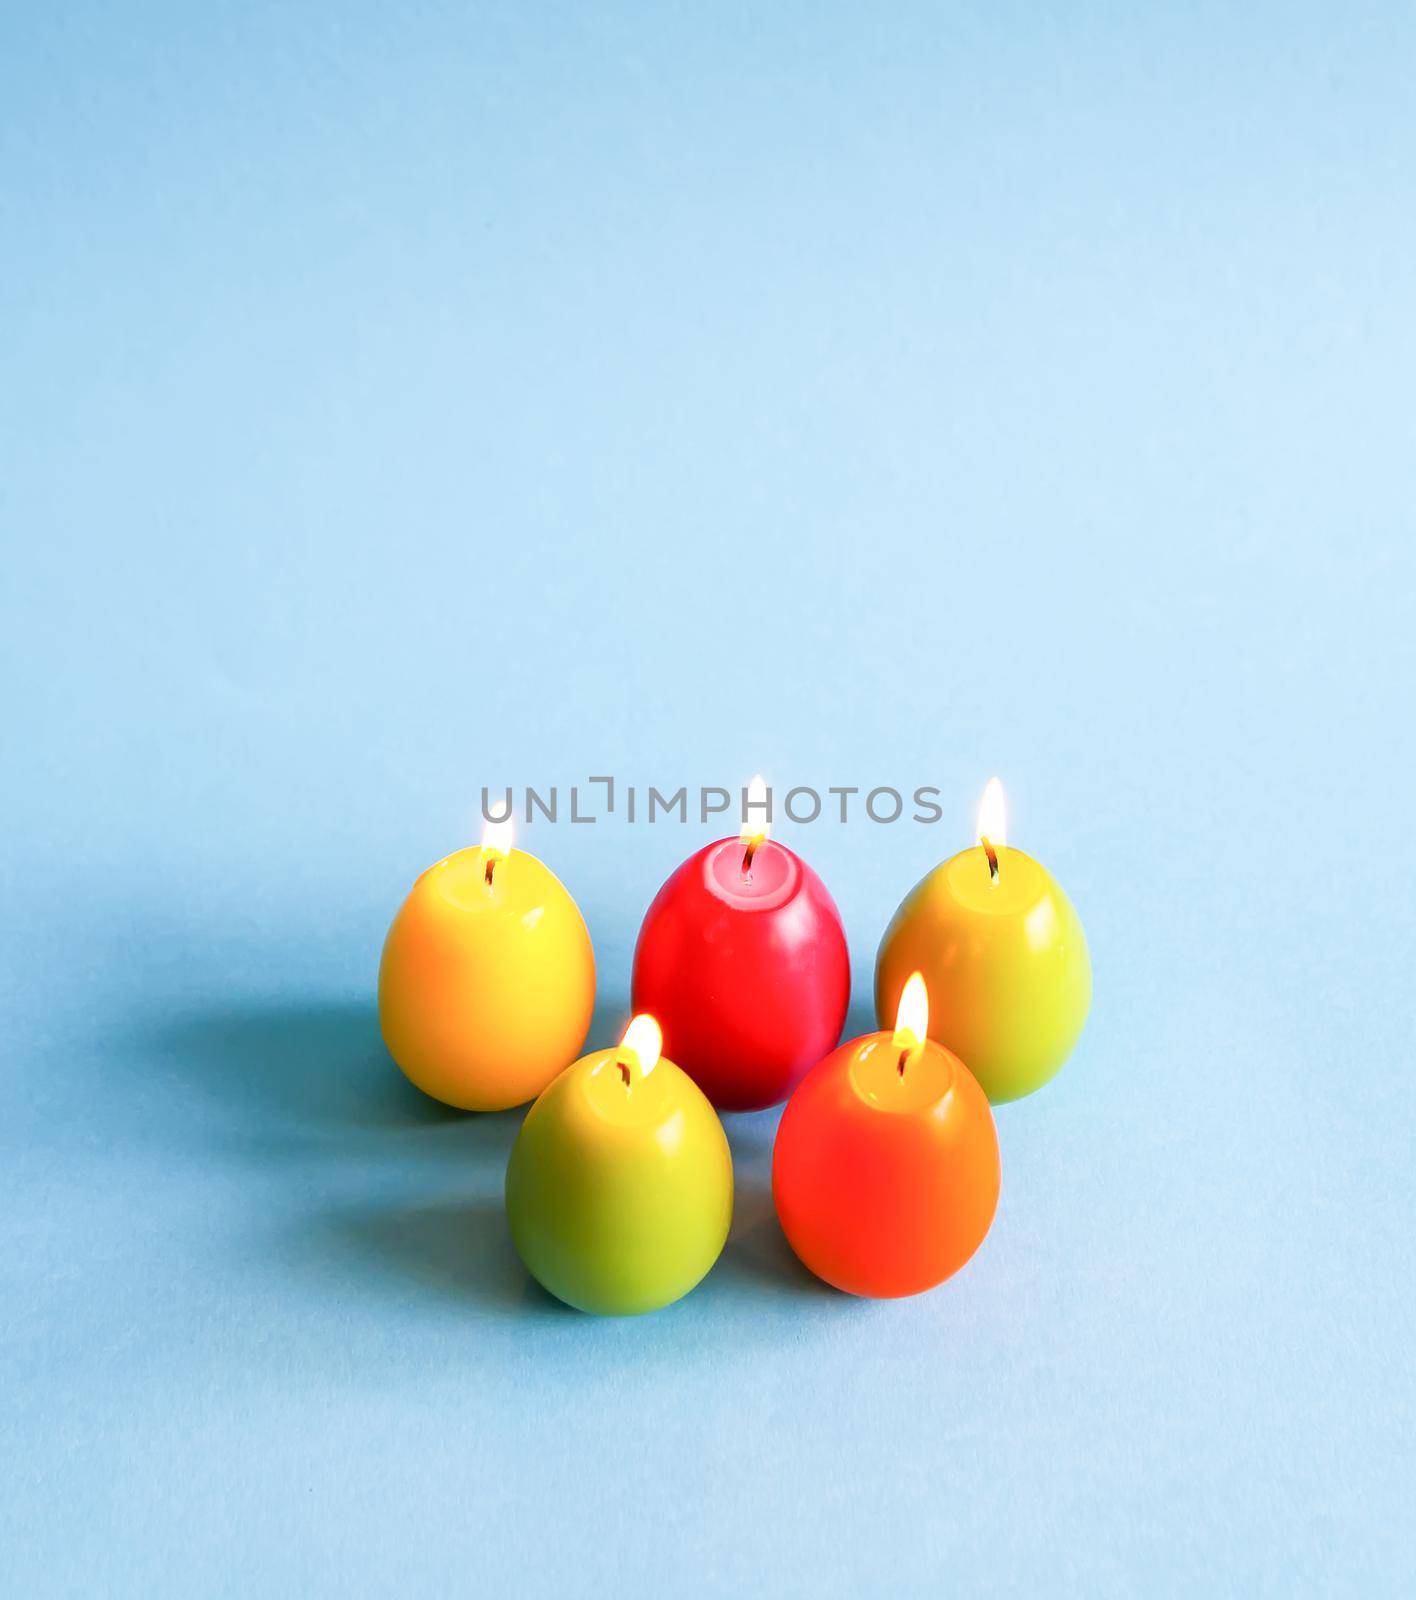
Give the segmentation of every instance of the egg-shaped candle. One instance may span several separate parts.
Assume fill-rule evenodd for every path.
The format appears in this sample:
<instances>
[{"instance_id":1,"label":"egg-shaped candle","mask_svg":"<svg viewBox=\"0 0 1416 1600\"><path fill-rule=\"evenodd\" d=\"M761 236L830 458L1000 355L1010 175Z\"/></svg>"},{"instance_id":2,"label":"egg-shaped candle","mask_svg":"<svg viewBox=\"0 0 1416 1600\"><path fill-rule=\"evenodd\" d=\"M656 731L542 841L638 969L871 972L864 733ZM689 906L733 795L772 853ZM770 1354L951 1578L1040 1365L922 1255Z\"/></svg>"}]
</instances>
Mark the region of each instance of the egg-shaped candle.
<instances>
[{"instance_id":1,"label":"egg-shaped candle","mask_svg":"<svg viewBox=\"0 0 1416 1600\"><path fill-rule=\"evenodd\" d=\"M488 825L480 848L460 850L431 866L416 881L388 930L379 971L378 997L381 1032L391 1055L408 1078L430 1096L462 1110L504 1110L534 1098L577 1054L585 1040L594 1004L595 966L590 936L578 905L552 872L534 855L512 848L509 823Z\"/></svg>"},{"instance_id":2,"label":"egg-shaped candle","mask_svg":"<svg viewBox=\"0 0 1416 1600\"><path fill-rule=\"evenodd\" d=\"M904 987L895 1028L846 1042L810 1071L789 1100L778 1127L773 1157L773 1196L783 1231L796 1254L814 1274L838 1288L863 1297L899 1297L929 1290L959 1270L979 1248L994 1218L1000 1186L999 1150L991 1109L979 1084L958 1058L927 1037L928 994L917 972Z\"/></svg>"},{"instance_id":3,"label":"egg-shaped candle","mask_svg":"<svg viewBox=\"0 0 1416 1600\"><path fill-rule=\"evenodd\" d=\"M877 1020L893 1016L905 981L914 970L923 972L931 999L930 1035L964 1061L995 1104L1032 1093L1056 1074L1076 1045L1090 1009L1092 978L1088 945L1077 913L1056 880L1032 857L1005 844L1004 795L996 777L987 787L979 816L978 843L938 866L910 891L890 922L879 949L875 979Z\"/></svg>"},{"instance_id":4,"label":"egg-shaped candle","mask_svg":"<svg viewBox=\"0 0 1416 1600\"><path fill-rule=\"evenodd\" d=\"M739 835L710 843L687 860L665 881L644 918L635 952L632 981L633 1007L658 1016L677 1061L721 1110L756 1110L782 1102L809 1067L838 1041L850 999L849 953L839 913L821 878L790 849L768 838L766 826L748 821ZM748 813L761 806L766 792L760 776L752 784Z\"/></svg>"},{"instance_id":5,"label":"egg-shaped candle","mask_svg":"<svg viewBox=\"0 0 1416 1600\"><path fill-rule=\"evenodd\" d=\"M715 1111L693 1081L661 1053L662 1035L653 1017L636 1015L618 1046L588 1054L558 1075L530 1109L511 1152L506 1177L506 1206L514 1244L528 1270L550 1293L579 1310L606 1315L636 1314L664 1307L689 1292L714 1265L726 1240L732 1216L733 1178L729 1146Z\"/></svg>"}]
</instances>

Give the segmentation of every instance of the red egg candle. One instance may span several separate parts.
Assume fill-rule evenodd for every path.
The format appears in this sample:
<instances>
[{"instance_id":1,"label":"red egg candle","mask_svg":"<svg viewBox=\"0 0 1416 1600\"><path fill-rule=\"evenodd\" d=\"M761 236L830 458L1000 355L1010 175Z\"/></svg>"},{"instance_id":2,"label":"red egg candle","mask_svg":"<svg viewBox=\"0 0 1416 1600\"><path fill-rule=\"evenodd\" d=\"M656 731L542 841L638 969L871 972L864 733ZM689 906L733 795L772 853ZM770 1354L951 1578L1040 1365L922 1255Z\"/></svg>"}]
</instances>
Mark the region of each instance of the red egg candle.
<instances>
[{"instance_id":1,"label":"red egg candle","mask_svg":"<svg viewBox=\"0 0 1416 1600\"><path fill-rule=\"evenodd\" d=\"M773 1157L773 1195L781 1225L794 1252L815 1275L845 1292L868 1297L901 1297L931 1289L960 1269L979 1248L994 1218L1000 1186L999 1150L991 1108L980 1085L960 1060L927 1036L928 994L918 972L905 983L894 1032L877 1032L841 1045L810 1071L792 1096L780 1120Z\"/></svg>"},{"instance_id":2,"label":"red egg candle","mask_svg":"<svg viewBox=\"0 0 1416 1600\"><path fill-rule=\"evenodd\" d=\"M808 1069L838 1041L849 1003L850 981L847 944L839 913L821 879L793 851L767 837L767 826L745 823L740 836L712 842L683 863L663 885L644 918L635 953L632 982L632 1009L657 1016L676 1060L719 1109L754 1110L782 1102ZM763 806L767 792L760 778L753 781L748 813Z\"/></svg>"}]
</instances>

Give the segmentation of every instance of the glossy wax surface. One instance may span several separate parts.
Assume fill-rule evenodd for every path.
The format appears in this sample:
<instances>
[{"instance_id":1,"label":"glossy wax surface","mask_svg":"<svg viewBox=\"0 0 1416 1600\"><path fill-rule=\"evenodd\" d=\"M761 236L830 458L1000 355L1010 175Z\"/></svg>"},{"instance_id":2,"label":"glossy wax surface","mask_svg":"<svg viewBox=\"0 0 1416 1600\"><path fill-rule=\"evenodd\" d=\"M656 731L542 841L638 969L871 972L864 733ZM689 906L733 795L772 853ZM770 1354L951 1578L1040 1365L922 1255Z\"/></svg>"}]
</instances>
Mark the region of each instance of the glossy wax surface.
<instances>
[{"instance_id":1,"label":"glossy wax surface","mask_svg":"<svg viewBox=\"0 0 1416 1600\"><path fill-rule=\"evenodd\" d=\"M506 1174L506 1207L514 1243L526 1267L549 1292L582 1311L610 1315L636 1314L660 1308L682 1297L702 1279L722 1252L732 1218L733 1180L731 1156L721 1122L698 1086L670 1060L662 1057L646 1078L633 1071L627 1084L613 1049L589 1054L558 1075L530 1109L513 1147Z\"/></svg>"},{"instance_id":2,"label":"glossy wax surface","mask_svg":"<svg viewBox=\"0 0 1416 1600\"><path fill-rule=\"evenodd\" d=\"M911 1053L900 1073L900 1049L884 1031L846 1043L826 1057L803 1080L783 1112L773 1153L773 1195L783 1230L801 1261L821 1279L857 1296L902 1297L932 1288L960 1269L976 1251L992 1223L1000 1187L999 1149L990 1106L980 1086L960 1060L929 1039Z\"/></svg>"},{"instance_id":3,"label":"glossy wax surface","mask_svg":"<svg viewBox=\"0 0 1416 1600\"><path fill-rule=\"evenodd\" d=\"M644 918L635 953L632 984L633 1010L652 1012L662 1025L666 1047L720 1109L759 1110L783 1101L805 1071L839 1040L849 1000L849 957L839 912L819 876L790 849L768 838L755 852L749 873L742 873L743 844L736 837L711 843L685 861L663 885Z\"/></svg>"},{"instance_id":4,"label":"glossy wax surface","mask_svg":"<svg viewBox=\"0 0 1416 1600\"><path fill-rule=\"evenodd\" d=\"M468 1110L501 1110L529 1101L576 1056L588 1031L595 995L595 964L589 934L577 904L540 859L517 849L495 863L490 885L486 880L486 857L480 849L465 849L433 865L418 878L388 931L379 972L378 1001L383 1040L401 1069L422 1090L446 1104Z\"/></svg>"},{"instance_id":5,"label":"glossy wax surface","mask_svg":"<svg viewBox=\"0 0 1416 1600\"><path fill-rule=\"evenodd\" d=\"M1079 1039L1090 1008L1092 981L1087 939L1071 902L1047 870L1020 849L1000 849L998 878L993 881L984 849L976 845L941 864L916 885L897 910L883 938L876 963L876 1015L882 1026L892 1025L902 988L912 970L923 972L930 998L929 1035L963 1059L994 1103L1016 1099L1041 1087L1058 1072Z\"/></svg>"}]
</instances>

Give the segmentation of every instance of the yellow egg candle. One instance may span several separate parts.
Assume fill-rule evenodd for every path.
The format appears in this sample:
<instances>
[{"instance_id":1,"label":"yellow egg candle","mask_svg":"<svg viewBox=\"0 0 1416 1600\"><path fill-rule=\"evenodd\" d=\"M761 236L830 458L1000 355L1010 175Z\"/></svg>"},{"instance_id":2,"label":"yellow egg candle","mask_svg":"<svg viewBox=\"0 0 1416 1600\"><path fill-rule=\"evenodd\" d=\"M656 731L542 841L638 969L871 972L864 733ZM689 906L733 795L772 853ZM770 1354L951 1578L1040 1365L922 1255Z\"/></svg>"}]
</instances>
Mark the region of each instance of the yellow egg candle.
<instances>
[{"instance_id":1,"label":"yellow egg candle","mask_svg":"<svg viewBox=\"0 0 1416 1600\"><path fill-rule=\"evenodd\" d=\"M994 1104L1031 1094L1055 1075L1076 1045L1089 1011L1093 981L1085 934L1071 902L1050 874L1032 857L1005 844L1005 802L996 777L987 787L979 814L978 843L935 868L905 897L886 931L876 960L876 1012L884 1028L895 1017L903 987L913 971L922 972L931 998L929 1035L964 1061Z\"/></svg>"},{"instance_id":2,"label":"yellow egg candle","mask_svg":"<svg viewBox=\"0 0 1416 1600\"><path fill-rule=\"evenodd\" d=\"M417 880L389 928L380 965L378 995L381 1030L388 1049L406 1076L427 1094L453 1107L482 1111L507 1109L532 1099L578 1054L588 1031L595 995L595 964L589 933L579 908L562 884L537 857L512 848L510 822L488 825L480 848L457 851L426 870Z\"/></svg>"}]
</instances>

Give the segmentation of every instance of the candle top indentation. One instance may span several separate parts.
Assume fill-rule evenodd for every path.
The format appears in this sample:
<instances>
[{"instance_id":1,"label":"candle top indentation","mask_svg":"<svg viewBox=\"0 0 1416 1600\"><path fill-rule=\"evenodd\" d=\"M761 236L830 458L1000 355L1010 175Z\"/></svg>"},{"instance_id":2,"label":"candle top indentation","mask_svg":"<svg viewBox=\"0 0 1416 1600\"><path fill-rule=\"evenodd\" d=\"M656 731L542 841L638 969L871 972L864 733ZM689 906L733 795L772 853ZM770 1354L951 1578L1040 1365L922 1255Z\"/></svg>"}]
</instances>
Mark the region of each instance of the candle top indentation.
<instances>
[{"instance_id":1,"label":"candle top indentation","mask_svg":"<svg viewBox=\"0 0 1416 1600\"><path fill-rule=\"evenodd\" d=\"M703 866L705 883L710 892L733 907L745 910L767 910L783 904L797 892L801 878L800 864L793 852L770 838L763 840L754 850L749 868L744 871L744 848L740 838L724 839L708 850Z\"/></svg>"}]
</instances>

